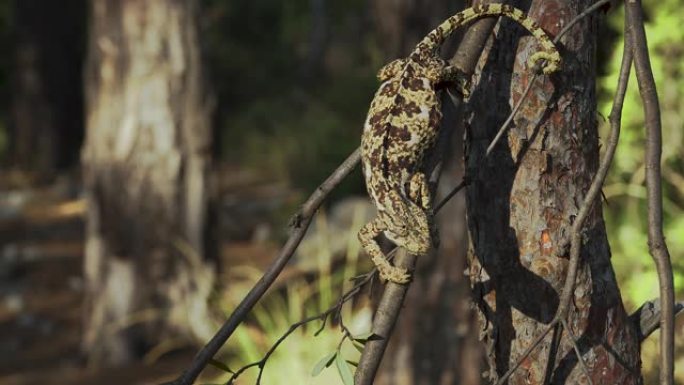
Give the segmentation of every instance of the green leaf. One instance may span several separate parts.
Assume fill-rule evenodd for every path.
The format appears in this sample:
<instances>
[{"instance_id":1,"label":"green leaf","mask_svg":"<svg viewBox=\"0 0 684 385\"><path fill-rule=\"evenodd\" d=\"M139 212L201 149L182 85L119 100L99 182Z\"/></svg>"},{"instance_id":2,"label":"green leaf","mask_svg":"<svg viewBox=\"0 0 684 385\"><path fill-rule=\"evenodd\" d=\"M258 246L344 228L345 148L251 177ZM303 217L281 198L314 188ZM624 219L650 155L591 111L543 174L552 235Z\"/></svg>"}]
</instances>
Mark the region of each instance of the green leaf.
<instances>
[{"instance_id":1,"label":"green leaf","mask_svg":"<svg viewBox=\"0 0 684 385\"><path fill-rule=\"evenodd\" d=\"M346 360L347 363L355 367L358 367L358 362L351 360Z\"/></svg>"},{"instance_id":2,"label":"green leaf","mask_svg":"<svg viewBox=\"0 0 684 385\"><path fill-rule=\"evenodd\" d=\"M233 374L234 374L234 371L233 371L225 364L219 361L212 358L211 360L210 358L209 364L225 372L227 372Z\"/></svg>"},{"instance_id":3,"label":"green leaf","mask_svg":"<svg viewBox=\"0 0 684 385\"><path fill-rule=\"evenodd\" d=\"M344 384L345 385L353 385L353 374L349 366L345 360L339 353L336 357L335 362L340 376Z\"/></svg>"},{"instance_id":4,"label":"green leaf","mask_svg":"<svg viewBox=\"0 0 684 385\"><path fill-rule=\"evenodd\" d=\"M320 360L318 362L314 367L311 374L314 377L318 375L325 368L326 368L330 366L337 355L337 352L334 352L327 355Z\"/></svg>"},{"instance_id":5,"label":"green leaf","mask_svg":"<svg viewBox=\"0 0 684 385\"><path fill-rule=\"evenodd\" d=\"M363 353L364 345L363 343L357 341L353 341L353 345L355 349L361 353Z\"/></svg>"}]
</instances>

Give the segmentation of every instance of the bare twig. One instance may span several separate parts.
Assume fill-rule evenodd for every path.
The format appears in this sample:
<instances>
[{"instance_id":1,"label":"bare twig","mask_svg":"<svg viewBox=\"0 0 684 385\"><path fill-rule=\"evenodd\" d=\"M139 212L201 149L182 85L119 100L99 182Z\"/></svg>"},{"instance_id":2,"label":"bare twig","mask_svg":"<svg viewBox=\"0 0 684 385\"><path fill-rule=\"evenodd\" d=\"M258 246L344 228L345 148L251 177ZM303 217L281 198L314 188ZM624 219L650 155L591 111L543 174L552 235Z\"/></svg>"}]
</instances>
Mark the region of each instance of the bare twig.
<instances>
[{"instance_id":1,"label":"bare twig","mask_svg":"<svg viewBox=\"0 0 684 385\"><path fill-rule=\"evenodd\" d=\"M492 141L486 150L485 157L489 156L492 151L511 123L524 102L529 94L538 76L537 70L535 71L526 88L522 96L518 102L511 111L511 112L500 128Z\"/></svg>"},{"instance_id":2,"label":"bare twig","mask_svg":"<svg viewBox=\"0 0 684 385\"><path fill-rule=\"evenodd\" d=\"M324 323L319 331L323 328L328 317L336 315L340 321L340 325L344 334L339 344L341 345L344 340L352 337L350 332L344 325L340 313L342 306L360 292L363 287L371 280L377 269L374 269L361 277L364 277L353 287L341 296L335 305L320 313L301 320L291 325L287 331L274 343L260 360L253 362L242 367L234 372L227 382L228 385L233 384L236 379L244 372L250 368L255 367L259 367L259 371L256 384L259 385L266 363L282 342L291 334L300 327L316 320L320 320Z\"/></svg>"},{"instance_id":3,"label":"bare twig","mask_svg":"<svg viewBox=\"0 0 684 385\"><path fill-rule=\"evenodd\" d=\"M635 327L637 331L639 341L642 342L660 326L661 314L660 301L658 297L645 303L629 317L632 323ZM674 309L675 317L683 313L684 307L684 302L677 302Z\"/></svg>"},{"instance_id":4,"label":"bare twig","mask_svg":"<svg viewBox=\"0 0 684 385\"><path fill-rule=\"evenodd\" d=\"M626 18L633 44L635 70L640 93L642 98L645 118L646 140L645 161L648 216L648 237L649 251L655 262L659 280L661 307L661 334L660 345L661 349L660 378L660 385L670 385L674 383L674 296L673 275L670 257L663 235L661 176L660 164L662 145L662 132L658 97L651 67L644 27L643 11L640 0L626 0L625 5Z\"/></svg>"},{"instance_id":5,"label":"bare twig","mask_svg":"<svg viewBox=\"0 0 684 385\"><path fill-rule=\"evenodd\" d=\"M355 385L372 384L378 368L387 346L390 336L395 325L406 294L408 290L409 285L405 284L397 284L389 281L386 286L374 317L371 332L376 338L370 340L365 344L354 378ZM416 256L407 253L403 250L397 256L395 260L395 265L406 268L412 268L415 264Z\"/></svg>"},{"instance_id":6,"label":"bare twig","mask_svg":"<svg viewBox=\"0 0 684 385\"><path fill-rule=\"evenodd\" d=\"M272 284L285 266L302 240L315 213L328 195L351 171L358 164L361 150L357 149L315 190L299 211L293 218L292 222L293 230L289 238L276 257L260 279L236 308L228 319L213 337L194 358L189 368L178 378L167 385L191 385L223 345L261 297Z\"/></svg>"},{"instance_id":7,"label":"bare twig","mask_svg":"<svg viewBox=\"0 0 684 385\"><path fill-rule=\"evenodd\" d=\"M543 340L548 333L558 325L563 326L567 331L572 332L565 326L573 293L579 265L582 242L582 231L584 223L599 194L615 153L620 133L622 109L627 87L632 60L631 42L626 30L625 37L624 50L617 87L609 120L611 128L607 141L606 151L580 208L572 227L570 255L564 286L562 290L558 308L554 319L517 360L515 364L497 381L497 385L503 384L508 378ZM573 347L578 357L578 361L583 371L591 384L592 381L574 338L572 338ZM555 357L550 357L547 361L547 367L551 368ZM553 347L548 351L555 352Z\"/></svg>"},{"instance_id":8,"label":"bare twig","mask_svg":"<svg viewBox=\"0 0 684 385\"><path fill-rule=\"evenodd\" d=\"M451 199L460 191L467 185L467 181L464 179L438 203L435 208L435 212L437 212Z\"/></svg>"}]
</instances>

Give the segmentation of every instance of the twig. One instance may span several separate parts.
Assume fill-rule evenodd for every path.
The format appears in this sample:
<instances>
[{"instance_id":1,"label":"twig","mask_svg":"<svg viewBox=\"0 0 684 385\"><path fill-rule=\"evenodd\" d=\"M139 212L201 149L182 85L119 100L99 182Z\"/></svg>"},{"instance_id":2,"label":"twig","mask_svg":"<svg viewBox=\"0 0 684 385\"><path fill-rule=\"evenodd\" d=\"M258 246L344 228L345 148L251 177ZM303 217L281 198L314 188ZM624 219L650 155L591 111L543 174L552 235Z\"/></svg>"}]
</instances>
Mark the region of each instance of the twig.
<instances>
[{"instance_id":1,"label":"twig","mask_svg":"<svg viewBox=\"0 0 684 385\"><path fill-rule=\"evenodd\" d=\"M351 333L342 322L340 311L343 305L361 291L364 285L371 281L371 280L377 269L374 269L363 276L364 278L340 297L338 301L335 305L320 313L301 320L291 325L287 331L274 343L260 360L253 362L242 367L234 372L227 382L228 385L233 384L236 379L246 370L253 367L259 367L259 371L256 384L259 385L267 361L285 339L296 330L302 326L316 320L322 320L324 324L328 317L337 313L340 321L340 325L343 330L344 335L339 344L341 344L347 338L351 338Z\"/></svg>"},{"instance_id":2,"label":"twig","mask_svg":"<svg viewBox=\"0 0 684 385\"><path fill-rule=\"evenodd\" d=\"M660 167L662 144L662 132L658 97L651 67L644 27L643 11L640 0L626 0L625 5L626 17L632 39L633 46L635 71L644 109L646 138L645 163L647 195L648 219L648 237L649 251L655 262L659 280L662 317L661 318L661 334L660 345L661 349L660 378L660 385L672 385L674 381L674 296L673 275L670 257L663 233L661 178L661 171Z\"/></svg>"},{"instance_id":3,"label":"twig","mask_svg":"<svg viewBox=\"0 0 684 385\"><path fill-rule=\"evenodd\" d=\"M372 384L378 368L387 346L392 331L395 325L405 297L408 290L409 285L405 284L397 284L389 281L386 286L374 317L371 332L376 337L366 342L354 377L354 384L359 385ZM410 268L415 266L416 256L407 253L402 249L395 260L395 265L405 268Z\"/></svg>"},{"instance_id":4,"label":"twig","mask_svg":"<svg viewBox=\"0 0 684 385\"><path fill-rule=\"evenodd\" d=\"M487 148L485 153L485 157L489 156L492 151L496 145L507 129L529 94L538 76L537 70L535 71L524 92L522 96L504 122L498 131L495 137Z\"/></svg>"},{"instance_id":5,"label":"twig","mask_svg":"<svg viewBox=\"0 0 684 385\"><path fill-rule=\"evenodd\" d=\"M617 87L609 120L611 128L607 141L606 151L577 215L572 227L570 255L565 281L561 294L557 311L553 320L516 361L514 365L497 381L497 385L503 384L508 378L543 340L546 335L555 327L562 323L564 327L568 316L579 264L582 241L582 231L584 223L599 194L615 153L620 133L622 109L627 87L632 60L631 42L626 29L625 36L624 50ZM592 381L576 342L572 337L572 343L583 371L587 376L590 384ZM552 367L554 357L549 357L547 361L547 367ZM552 347L549 352L557 351ZM564 328L569 332L569 328Z\"/></svg>"},{"instance_id":6,"label":"twig","mask_svg":"<svg viewBox=\"0 0 684 385\"><path fill-rule=\"evenodd\" d=\"M629 316L632 323L637 331L639 341L642 342L660 326L661 314L660 301L658 297L645 303L637 310ZM684 302L677 302L674 309L675 317L683 313L684 307Z\"/></svg>"},{"instance_id":7,"label":"twig","mask_svg":"<svg viewBox=\"0 0 684 385\"><path fill-rule=\"evenodd\" d=\"M435 213L437 212L451 199L461 190L467 185L467 181L464 179L438 203L435 207Z\"/></svg>"},{"instance_id":8,"label":"twig","mask_svg":"<svg viewBox=\"0 0 684 385\"><path fill-rule=\"evenodd\" d=\"M189 368L177 379L166 385L192 385L195 380L213 357L225 343L253 307L273 283L291 257L303 238L314 215L327 196L351 171L358 164L360 157L360 150L357 148L312 194L292 220L293 231L275 259L269 266L260 279L236 308L231 315L214 336L200 351L194 358Z\"/></svg>"}]
</instances>

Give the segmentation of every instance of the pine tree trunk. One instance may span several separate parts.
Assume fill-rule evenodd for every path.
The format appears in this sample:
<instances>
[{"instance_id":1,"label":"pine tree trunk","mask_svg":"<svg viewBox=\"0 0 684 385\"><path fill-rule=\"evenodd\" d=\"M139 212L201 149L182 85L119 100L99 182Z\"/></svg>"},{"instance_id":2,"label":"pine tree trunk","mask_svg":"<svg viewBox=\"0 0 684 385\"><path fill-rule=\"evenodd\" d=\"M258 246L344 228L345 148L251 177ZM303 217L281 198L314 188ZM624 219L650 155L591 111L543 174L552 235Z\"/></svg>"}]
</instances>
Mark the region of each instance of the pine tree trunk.
<instances>
[{"instance_id":1,"label":"pine tree trunk","mask_svg":"<svg viewBox=\"0 0 684 385\"><path fill-rule=\"evenodd\" d=\"M479 310L482 334L487 350L491 379L495 380L508 369L554 317L565 276L569 252L572 223L599 163L595 83L596 70L595 53L599 16L594 15L584 19L561 39L563 65L561 74L539 78L513 125L490 156L484 160L485 150L531 79L531 72L524 63L539 46L510 21L501 22L495 41L481 61L478 84L469 104L470 119L466 171L471 181L467 189L467 207L470 242L469 256L471 284ZM640 380L640 351L634 327L628 321L610 262L610 251L602 218L601 202L597 201L586 223L581 254L582 260L568 323L577 339L594 384L637 384ZM534 0L528 12L552 37L574 17L593 2L588 0ZM586 383L569 339L564 331L552 372L551 384ZM511 377L508 384L542 384L553 332Z\"/></svg>"},{"instance_id":2,"label":"pine tree trunk","mask_svg":"<svg viewBox=\"0 0 684 385\"><path fill-rule=\"evenodd\" d=\"M132 359L161 341L178 337L187 337L194 333L208 334L206 299L213 284L214 270L208 232L209 214L208 171L210 164L210 107L203 82L197 25L197 2L192 0L137 1L132 0L91 0L91 30L86 77L87 113L87 136L82 156L88 205L85 271L87 292L83 346L92 363L116 364Z\"/></svg>"}]
</instances>

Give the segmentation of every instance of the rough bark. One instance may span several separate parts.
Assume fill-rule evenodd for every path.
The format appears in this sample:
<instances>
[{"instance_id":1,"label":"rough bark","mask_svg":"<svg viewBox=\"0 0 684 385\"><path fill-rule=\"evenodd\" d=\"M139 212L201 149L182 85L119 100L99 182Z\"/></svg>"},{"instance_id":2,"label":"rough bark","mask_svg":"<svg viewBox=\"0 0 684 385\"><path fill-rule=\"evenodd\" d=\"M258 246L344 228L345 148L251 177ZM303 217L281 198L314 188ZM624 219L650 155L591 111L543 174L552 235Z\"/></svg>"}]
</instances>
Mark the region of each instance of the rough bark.
<instances>
[{"instance_id":1,"label":"rough bark","mask_svg":"<svg viewBox=\"0 0 684 385\"><path fill-rule=\"evenodd\" d=\"M599 153L596 115L595 72L595 53L598 16L590 16L579 23L562 40L563 69L560 74L539 79L508 133L508 140L500 143L488 159L483 160L486 148L532 77L524 62L537 47L532 38L523 36L518 28L505 21L498 30L495 41L481 62L477 88L470 99L466 172L471 181L466 194L470 242L469 255L471 286L478 306L483 340L486 345L491 379L495 379L506 371L554 317L567 266L572 223L598 165ZM586 223L581 257L582 263L576 285L569 321L594 383L636 384L641 382L638 334L625 312L610 261L610 254L600 204L596 203ZM552 36L592 2L585 0L532 1L528 12ZM566 333L563 333L550 378L553 384L587 383ZM547 359L554 332L550 335L510 378L509 384L543 384Z\"/></svg>"},{"instance_id":2,"label":"rough bark","mask_svg":"<svg viewBox=\"0 0 684 385\"><path fill-rule=\"evenodd\" d=\"M197 2L192 0L137 1L133 0L91 0L91 31L86 75L87 115L87 136L82 156L88 205L85 267L86 285L85 322L83 346L92 363L122 363L137 356L151 346L169 338L186 337L192 334L210 335L214 330L207 325L206 299L212 286L214 274L212 244L208 236L209 212L208 171L211 160L210 147L210 108L203 80L196 21Z\"/></svg>"},{"instance_id":3,"label":"rough bark","mask_svg":"<svg viewBox=\"0 0 684 385\"><path fill-rule=\"evenodd\" d=\"M68 0L56 2L48 2L36 0L14 0L13 5L14 15L13 74L10 134L11 161L14 166L48 176L54 169L73 165L77 160L83 134L82 101L82 71L86 0Z\"/></svg>"}]
</instances>

